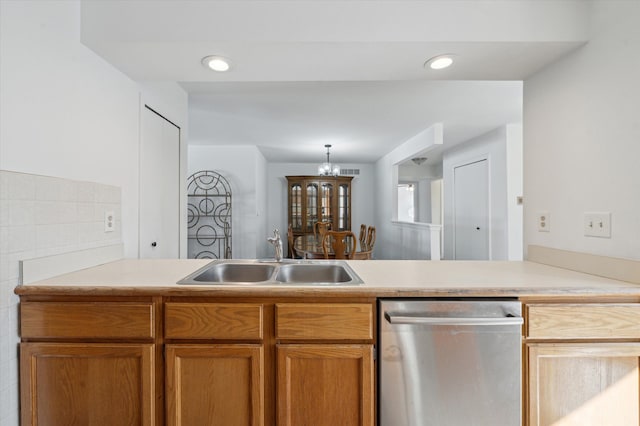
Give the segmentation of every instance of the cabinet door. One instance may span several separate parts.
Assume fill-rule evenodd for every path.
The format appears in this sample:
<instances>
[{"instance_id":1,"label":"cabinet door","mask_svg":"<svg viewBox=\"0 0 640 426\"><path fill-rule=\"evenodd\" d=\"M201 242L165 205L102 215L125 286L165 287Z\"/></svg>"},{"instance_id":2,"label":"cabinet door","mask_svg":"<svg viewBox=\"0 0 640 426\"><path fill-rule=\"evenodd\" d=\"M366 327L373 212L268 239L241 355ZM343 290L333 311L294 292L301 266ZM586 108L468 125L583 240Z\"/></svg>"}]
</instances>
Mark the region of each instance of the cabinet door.
<instances>
[{"instance_id":1,"label":"cabinet door","mask_svg":"<svg viewBox=\"0 0 640 426\"><path fill-rule=\"evenodd\" d=\"M639 406L640 394L640 374L639 370L640 356L640 343L541 343L528 345L529 389L528 424L532 426L544 425L565 426L580 426L601 425L616 426L640 424Z\"/></svg>"},{"instance_id":2,"label":"cabinet door","mask_svg":"<svg viewBox=\"0 0 640 426\"><path fill-rule=\"evenodd\" d=\"M21 416L23 425L154 425L154 344L92 344L22 343L20 347L21 353Z\"/></svg>"},{"instance_id":3,"label":"cabinet door","mask_svg":"<svg viewBox=\"0 0 640 426\"><path fill-rule=\"evenodd\" d=\"M277 345L277 357L278 425L283 426L305 425L324 426L374 425L373 345L358 345L310 344L308 345Z\"/></svg>"},{"instance_id":4,"label":"cabinet door","mask_svg":"<svg viewBox=\"0 0 640 426\"><path fill-rule=\"evenodd\" d=\"M289 222L291 225L294 233L301 233L303 229L303 219L304 215L303 204L303 198L302 183L297 181L289 181L288 185L289 215Z\"/></svg>"},{"instance_id":5,"label":"cabinet door","mask_svg":"<svg viewBox=\"0 0 640 426\"><path fill-rule=\"evenodd\" d=\"M336 229L340 231L345 230L351 230L351 204L350 183L339 183L338 187L337 204L337 224Z\"/></svg>"},{"instance_id":6,"label":"cabinet door","mask_svg":"<svg viewBox=\"0 0 640 426\"><path fill-rule=\"evenodd\" d=\"M193 425L226 426L258 426L264 424L264 390L263 349L262 345L231 344L227 345L193 345L178 344L166 346L166 386L167 424L189 426Z\"/></svg>"}]
</instances>

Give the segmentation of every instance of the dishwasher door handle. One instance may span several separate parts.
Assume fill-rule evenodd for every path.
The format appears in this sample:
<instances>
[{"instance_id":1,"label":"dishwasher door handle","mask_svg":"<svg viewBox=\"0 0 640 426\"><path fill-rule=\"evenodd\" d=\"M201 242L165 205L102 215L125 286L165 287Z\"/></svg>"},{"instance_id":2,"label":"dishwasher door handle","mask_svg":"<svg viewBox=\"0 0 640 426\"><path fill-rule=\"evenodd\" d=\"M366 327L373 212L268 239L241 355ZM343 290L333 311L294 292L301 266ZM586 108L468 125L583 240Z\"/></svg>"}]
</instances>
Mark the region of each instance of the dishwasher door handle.
<instances>
[{"instance_id":1,"label":"dishwasher door handle","mask_svg":"<svg viewBox=\"0 0 640 426\"><path fill-rule=\"evenodd\" d=\"M429 325L441 325L482 326L497 326L522 325L524 321L522 317L501 317L497 318L485 317L474 317L470 318L458 317L438 317L402 316L398 316L385 313L384 315L387 321L392 324L412 324L416 325L420 324Z\"/></svg>"}]
</instances>

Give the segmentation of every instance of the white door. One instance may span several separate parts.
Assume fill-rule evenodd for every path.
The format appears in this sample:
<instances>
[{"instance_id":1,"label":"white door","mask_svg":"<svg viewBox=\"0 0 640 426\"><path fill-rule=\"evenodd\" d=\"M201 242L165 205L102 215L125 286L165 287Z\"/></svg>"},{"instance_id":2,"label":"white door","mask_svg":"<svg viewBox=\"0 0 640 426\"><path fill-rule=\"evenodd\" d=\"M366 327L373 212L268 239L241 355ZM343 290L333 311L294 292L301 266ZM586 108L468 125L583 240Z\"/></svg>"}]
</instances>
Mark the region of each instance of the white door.
<instances>
[{"instance_id":1,"label":"white door","mask_svg":"<svg viewBox=\"0 0 640 426\"><path fill-rule=\"evenodd\" d=\"M489 195L488 172L488 160L483 160L460 166L454 168L454 258L458 260L489 260Z\"/></svg>"},{"instance_id":2,"label":"white door","mask_svg":"<svg viewBox=\"0 0 640 426\"><path fill-rule=\"evenodd\" d=\"M144 106L142 116L142 127L140 157L140 198L139 219L139 258L179 258L179 245L180 177L179 173L180 161L180 128L149 108Z\"/></svg>"}]
</instances>

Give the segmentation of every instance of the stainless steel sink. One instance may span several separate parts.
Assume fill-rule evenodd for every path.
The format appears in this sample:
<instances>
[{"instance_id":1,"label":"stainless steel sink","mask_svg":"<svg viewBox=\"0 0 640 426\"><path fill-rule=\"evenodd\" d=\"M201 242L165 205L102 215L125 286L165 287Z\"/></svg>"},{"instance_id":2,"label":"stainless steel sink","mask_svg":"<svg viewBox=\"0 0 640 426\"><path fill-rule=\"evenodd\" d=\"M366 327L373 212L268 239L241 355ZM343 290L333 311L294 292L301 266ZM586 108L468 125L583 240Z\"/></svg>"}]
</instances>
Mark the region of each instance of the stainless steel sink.
<instances>
[{"instance_id":1,"label":"stainless steel sink","mask_svg":"<svg viewBox=\"0 0 640 426\"><path fill-rule=\"evenodd\" d=\"M290 264L281 266L276 276L276 280L285 283L346 283L351 281L352 277L342 265L320 264Z\"/></svg>"},{"instance_id":2,"label":"stainless steel sink","mask_svg":"<svg viewBox=\"0 0 640 426\"><path fill-rule=\"evenodd\" d=\"M248 264L218 263L210 266L200 273L193 277L193 281L207 283L252 283L268 281L273 277L276 267L268 264Z\"/></svg>"},{"instance_id":3,"label":"stainless steel sink","mask_svg":"<svg viewBox=\"0 0 640 426\"><path fill-rule=\"evenodd\" d=\"M176 284L189 285L355 285L362 284L362 280L346 262L337 260L303 260L289 261L285 260L281 262L254 260L216 260L182 279Z\"/></svg>"}]
</instances>

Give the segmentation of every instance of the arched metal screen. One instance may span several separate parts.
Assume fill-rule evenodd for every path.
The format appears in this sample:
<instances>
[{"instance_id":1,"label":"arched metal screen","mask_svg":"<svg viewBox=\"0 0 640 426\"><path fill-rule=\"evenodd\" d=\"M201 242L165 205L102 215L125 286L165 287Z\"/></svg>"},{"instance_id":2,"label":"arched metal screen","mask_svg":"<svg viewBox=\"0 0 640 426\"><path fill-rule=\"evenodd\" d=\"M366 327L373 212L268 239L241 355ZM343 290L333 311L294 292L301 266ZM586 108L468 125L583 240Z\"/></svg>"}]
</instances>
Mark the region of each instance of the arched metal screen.
<instances>
[{"instance_id":1,"label":"arched metal screen","mask_svg":"<svg viewBox=\"0 0 640 426\"><path fill-rule=\"evenodd\" d=\"M232 255L232 248L231 205L232 197L231 188L227 180L220 174L214 171L199 171L189 177L187 189L188 197L188 258L230 259Z\"/></svg>"}]
</instances>

